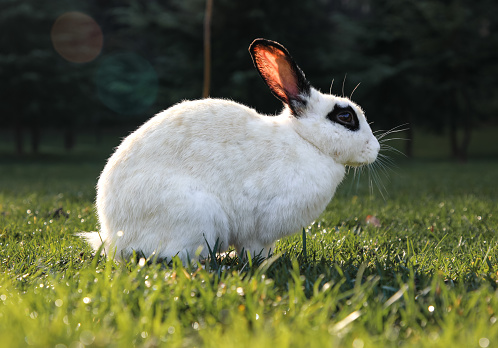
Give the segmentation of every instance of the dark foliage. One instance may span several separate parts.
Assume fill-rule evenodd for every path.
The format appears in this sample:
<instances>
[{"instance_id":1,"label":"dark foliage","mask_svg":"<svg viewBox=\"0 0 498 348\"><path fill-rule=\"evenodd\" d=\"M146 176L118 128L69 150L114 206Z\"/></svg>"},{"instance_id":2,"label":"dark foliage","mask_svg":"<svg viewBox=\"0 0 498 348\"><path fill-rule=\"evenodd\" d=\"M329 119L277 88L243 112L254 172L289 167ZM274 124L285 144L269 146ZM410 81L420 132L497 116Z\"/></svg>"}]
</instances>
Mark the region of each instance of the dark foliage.
<instances>
[{"instance_id":1,"label":"dark foliage","mask_svg":"<svg viewBox=\"0 0 498 348\"><path fill-rule=\"evenodd\" d=\"M229 0L215 0L212 13L211 42L212 67L211 96L234 99L270 114L278 112L282 106L268 91L252 66L247 47L257 36L279 41L287 47L316 89L329 90L332 79L336 81L332 93L349 95L357 84L362 82L354 97L377 127L391 127L407 123L410 129L420 126L434 132L449 134L451 153L457 158L465 160L473 128L496 122L498 99L494 78L498 72L498 43L496 14L498 3L488 0L470 3L457 0L413 0L409 1L383 0L376 1L302 0L236 2ZM30 134L32 151L37 152L45 128L56 128L64 132L65 146L69 149L75 144L75 135L82 129L97 129L127 125L131 129L157 112L185 99L200 98L203 84L203 27L205 0L154 0L41 2L34 0L0 0L1 35L0 72L2 101L0 108L0 128L12 130L17 153L25 152L23 135ZM98 25L104 37L101 53L87 62L71 62L59 55L51 40L51 30L58 17L70 11L78 11L91 17Z\"/></svg>"}]
</instances>

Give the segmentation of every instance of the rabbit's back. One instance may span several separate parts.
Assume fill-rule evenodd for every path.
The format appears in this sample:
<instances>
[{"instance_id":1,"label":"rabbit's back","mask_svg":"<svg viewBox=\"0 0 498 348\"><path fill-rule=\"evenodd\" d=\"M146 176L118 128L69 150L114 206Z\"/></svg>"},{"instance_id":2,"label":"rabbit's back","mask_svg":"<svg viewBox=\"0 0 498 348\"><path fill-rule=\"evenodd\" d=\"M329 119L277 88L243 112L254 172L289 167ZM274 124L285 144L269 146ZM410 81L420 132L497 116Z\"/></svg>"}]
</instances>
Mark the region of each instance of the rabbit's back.
<instances>
[{"instance_id":1,"label":"rabbit's back","mask_svg":"<svg viewBox=\"0 0 498 348\"><path fill-rule=\"evenodd\" d=\"M198 245L205 245L205 238L211 246L217 241L225 248L232 244L238 247L265 246L277 239L294 232L317 217L327 204L344 174L344 169L297 135L292 129L292 118L284 113L278 116L264 116L245 106L226 100L208 99L181 103L157 115L125 139L110 158L99 179L97 197L97 206L102 236L107 247L114 245L117 252L127 256L133 250L140 251L147 255L155 251L162 257L170 257L179 252L186 252L192 257Z\"/></svg>"},{"instance_id":2,"label":"rabbit's back","mask_svg":"<svg viewBox=\"0 0 498 348\"><path fill-rule=\"evenodd\" d=\"M103 172L102 176L115 177L114 182L130 181L130 176L146 176L152 180L157 175L157 185L170 175L184 175L214 184L221 182L233 182L239 184L248 177L254 178L255 173L265 171L277 162L284 160L296 161L291 155L300 156L290 143L298 139L290 124L290 118L279 116L274 117L260 115L254 110L232 101L213 99L184 102L158 114L125 139L112 156Z\"/></svg>"}]
</instances>

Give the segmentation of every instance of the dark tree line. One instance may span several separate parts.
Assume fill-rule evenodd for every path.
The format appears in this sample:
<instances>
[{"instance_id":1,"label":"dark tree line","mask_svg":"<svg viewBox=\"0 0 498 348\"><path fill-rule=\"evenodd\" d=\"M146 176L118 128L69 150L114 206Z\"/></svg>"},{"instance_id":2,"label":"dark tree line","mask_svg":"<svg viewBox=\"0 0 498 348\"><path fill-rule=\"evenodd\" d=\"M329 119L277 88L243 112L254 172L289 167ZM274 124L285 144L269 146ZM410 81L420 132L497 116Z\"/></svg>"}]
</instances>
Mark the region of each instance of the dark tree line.
<instances>
[{"instance_id":1,"label":"dark tree line","mask_svg":"<svg viewBox=\"0 0 498 348\"><path fill-rule=\"evenodd\" d=\"M334 78L333 94L341 94L346 72L345 91L347 95L361 82L353 97L379 127L387 128L407 123L410 128L425 127L428 131L449 133L451 153L456 158L465 160L473 128L497 121L498 97L494 79L498 72L497 2L493 0L468 2L461 0L309 0L259 0L251 1L213 0L210 25L209 96L233 99L255 107L261 112L274 113L280 109L280 104L267 90L252 66L246 47L254 38L263 37L281 42L289 49L315 87L327 91ZM65 135L65 147L69 149L74 145L78 130L120 126L124 122L139 124L156 112L182 100L202 97L205 78L205 28L206 0L129 0L45 2L34 0L0 0L1 51L0 56L0 90L2 94L0 128L13 131L17 153L24 153L23 136L31 139L31 151L37 152L45 128L60 129ZM93 18L104 34L104 44L98 58L85 63L69 62L58 54L51 41L50 32L57 17L69 11L79 11Z\"/></svg>"}]
</instances>

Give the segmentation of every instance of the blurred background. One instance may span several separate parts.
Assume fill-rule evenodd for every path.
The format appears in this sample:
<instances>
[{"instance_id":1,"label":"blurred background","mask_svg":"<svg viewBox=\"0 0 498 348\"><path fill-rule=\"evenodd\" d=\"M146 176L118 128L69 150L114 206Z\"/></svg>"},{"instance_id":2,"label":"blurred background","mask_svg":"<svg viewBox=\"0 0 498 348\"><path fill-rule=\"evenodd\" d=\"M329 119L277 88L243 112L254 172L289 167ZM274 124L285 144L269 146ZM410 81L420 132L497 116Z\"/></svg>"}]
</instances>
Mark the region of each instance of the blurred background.
<instances>
[{"instance_id":1,"label":"blurred background","mask_svg":"<svg viewBox=\"0 0 498 348\"><path fill-rule=\"evenodd\" d=\"M349 96L358 84L352 99L363 107L374 129L407 128L398 135L406 140L397 145L407 157L438 155L464 162L473 157L498 158L496 135L498 130L498 90L495 83L498 70L498 3L494 0L285 0L67 0L63 1L15 0L0 0L1 49L0 54L0 156L11 158L31 158L59 151L70 153L82 146L102 148L107 157L113 151L106 144L117 145L120 139L157 112L185 99L197 99L207 96L233 99L269 114L278 113L283 106L271 94L253 67L247 48L254 38L262 37L278 41L288 48L315 88L328 92L333 80L332 93Z\"/></svg>"}]
</instances>

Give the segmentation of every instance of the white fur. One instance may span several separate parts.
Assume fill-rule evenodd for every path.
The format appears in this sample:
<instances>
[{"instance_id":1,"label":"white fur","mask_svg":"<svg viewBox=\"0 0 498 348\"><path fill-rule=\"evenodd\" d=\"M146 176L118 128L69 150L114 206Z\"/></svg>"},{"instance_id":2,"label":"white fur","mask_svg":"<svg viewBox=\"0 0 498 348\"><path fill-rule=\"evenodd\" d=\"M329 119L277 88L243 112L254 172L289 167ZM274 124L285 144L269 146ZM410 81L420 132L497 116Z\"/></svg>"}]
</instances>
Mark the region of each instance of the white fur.
<instances>
[{"instance_id":1,"label":"white fur","mask_svg":"<svg viewBox=\"0 0 498 348\"><path fill-rule=\"evenodd\" d=\"M380 145L373 135L360 108L347 99L323 94L311 88L305 112L298 118L294 117L287 106L279 116L266 116L233 101L214 99L182 102L156 115L124 140L109 159L98 181L96 205L101 229L99 234L83 234L96 250L103 240L107 254L126 258L136 251L148 256L154 253L160 258L169 258L178 255L184 262L199 255L207 256L206 240L212 248L217 240L223 251L233 244L239 254L243 250L266 256L276 240L297 232L319 216L333 196L345 173L345 165L358 165L375 161ZM360 126L359 131L352 131L327 119L326 115L337 103L352 106L358 115Z\"/></svg>"}]
</instances>

